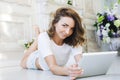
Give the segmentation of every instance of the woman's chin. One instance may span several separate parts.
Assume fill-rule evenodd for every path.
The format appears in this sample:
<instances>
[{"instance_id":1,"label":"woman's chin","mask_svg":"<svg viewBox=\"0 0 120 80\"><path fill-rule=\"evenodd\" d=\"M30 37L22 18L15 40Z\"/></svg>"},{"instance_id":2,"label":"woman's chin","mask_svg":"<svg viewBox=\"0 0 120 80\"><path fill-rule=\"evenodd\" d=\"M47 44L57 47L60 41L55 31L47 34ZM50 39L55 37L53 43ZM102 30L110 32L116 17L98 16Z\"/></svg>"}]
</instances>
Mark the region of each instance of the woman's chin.
<instances>
[{"instance_id":1,"label":"woman's chin","mask_svg":"<svg viewBox=\"0 0 120 80\"><path fill-rule=\"evenodd\" d=\"M60 38L64 40L65 38L67 38L63 36L63 37Z\"/></svg>"}]
</instances>

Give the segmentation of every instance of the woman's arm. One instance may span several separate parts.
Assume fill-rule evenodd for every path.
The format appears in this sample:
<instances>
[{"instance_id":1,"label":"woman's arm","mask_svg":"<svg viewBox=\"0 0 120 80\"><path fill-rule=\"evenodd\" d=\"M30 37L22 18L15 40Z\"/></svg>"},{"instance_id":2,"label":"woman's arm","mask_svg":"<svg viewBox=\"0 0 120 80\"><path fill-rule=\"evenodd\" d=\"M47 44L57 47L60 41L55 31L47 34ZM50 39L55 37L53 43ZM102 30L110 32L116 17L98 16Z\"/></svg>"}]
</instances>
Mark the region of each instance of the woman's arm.
<instances>
[{"instance_id":1,"label":"woman's arm","mask_svg":"<svg viewBox=\"0 0 120 80\"><path fill-rule=\"evenodd\" d=\"M66 75L70 76L70 79L73 80L82 74L83 70L80 68L79 68L77 64L74 64L68 67L62 67L57 65L56 62L54 55L50 55L50 56L45 57L45 59L52 73L56 75Z\"/></svg>"},{"instance_id":2,"label":"woman's arm","mask_svg":"<svg viewBox=\"0 0 120 80\"><path fill-rule=\"evenodd\" d=\"M45 58L45 59L52 73L58 75L69 75L69 72L68 67L66 67L58 66L55 59L54 55L50 55L46 57Z\"/></svg>"}]
</instances>

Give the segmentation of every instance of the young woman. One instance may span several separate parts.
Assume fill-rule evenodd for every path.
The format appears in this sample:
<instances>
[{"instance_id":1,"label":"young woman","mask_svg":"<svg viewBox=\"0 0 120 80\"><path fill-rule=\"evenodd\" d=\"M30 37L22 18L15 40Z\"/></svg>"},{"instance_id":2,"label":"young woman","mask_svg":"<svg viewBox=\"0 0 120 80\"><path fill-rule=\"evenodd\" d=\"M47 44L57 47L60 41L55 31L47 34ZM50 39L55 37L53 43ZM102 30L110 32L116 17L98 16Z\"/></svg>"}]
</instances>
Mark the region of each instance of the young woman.
<instances>
[{"instance_id":1,"label":"young woman","mask_svg":"<svg viewBox=\"0 0 120 80\"><path fill-rule=\"evenodd\" d=\"M58 8L56 12L53 19L49 29L48 31L40 33L37 40L32 44L25 54L21 62L21 66L24 68L32 69L49 70L54 74L59 75L68 75L72 78L70 79L72 80L81 75L83 71L76 63L70 65L66 65L68 61L70 55L73 55L71 56L76 58L74 59L77 61L79 61L82 53L82 44L83 44L85 40L83 36L84 36L84 30L82 26L80 17L79 16L73 9L69 8ZM39 34L39 31L38 32Z\"/></svg>"}]
</instances>

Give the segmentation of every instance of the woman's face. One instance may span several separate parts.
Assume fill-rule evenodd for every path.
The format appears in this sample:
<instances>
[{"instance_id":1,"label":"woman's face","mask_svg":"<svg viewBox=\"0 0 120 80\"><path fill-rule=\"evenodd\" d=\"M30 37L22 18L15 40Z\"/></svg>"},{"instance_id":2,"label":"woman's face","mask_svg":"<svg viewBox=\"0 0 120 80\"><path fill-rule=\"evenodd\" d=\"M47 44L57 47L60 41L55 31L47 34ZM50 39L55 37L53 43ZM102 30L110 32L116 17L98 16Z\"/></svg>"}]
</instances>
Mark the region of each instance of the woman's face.
<instances>
[{"instance_id":1,"label":"woman's face","mask_svg":"<svg viewBox=\"0 0 120 80\"><path fill-rule=\"evenodd\" d=\"M55 36L63 40L64 39L70 36L73 32L74 27L75 23L73 19L70 17L61 17L59 21L57 21L59 22L55 24L55 28L56 32L55 31Z\"/></svg>"}]
</instances>

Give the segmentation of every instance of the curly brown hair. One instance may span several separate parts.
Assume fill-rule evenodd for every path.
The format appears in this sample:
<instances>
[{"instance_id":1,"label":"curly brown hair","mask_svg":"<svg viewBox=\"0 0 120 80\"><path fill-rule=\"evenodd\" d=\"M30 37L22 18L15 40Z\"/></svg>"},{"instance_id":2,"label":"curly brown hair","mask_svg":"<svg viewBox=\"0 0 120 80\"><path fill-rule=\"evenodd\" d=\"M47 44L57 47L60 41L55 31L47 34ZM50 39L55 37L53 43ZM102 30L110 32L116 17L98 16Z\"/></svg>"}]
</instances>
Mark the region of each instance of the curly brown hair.
<instances>
[{"instance_id":1,"label":"curly brown hair","mask_svg":"<svg viewBox=\"0 0 120 80\"><path fill-rule=\"evenodd\" d=\"M54 18L51 23L50 27L47 32L48 32L48 34L50 37L51 38L54 36L55 32L55 26L54 25L58 22L60 22L58 21L62 18L60 17L71 17L75 22L75 27L74 27L72 35L68 37L65 39L64 38L64 43L65 43L74 47L78 45L82 45L85 41L84 34L85 32L83 27L82 26L81 19L79 15L77 14L78 13L73 10L74 9L68 8L64 8L66 7L62 8L64 7L57 9L56 13L54 14Z\"/></svg>"}]
</instances>

